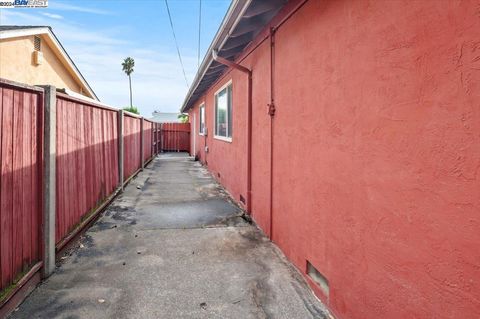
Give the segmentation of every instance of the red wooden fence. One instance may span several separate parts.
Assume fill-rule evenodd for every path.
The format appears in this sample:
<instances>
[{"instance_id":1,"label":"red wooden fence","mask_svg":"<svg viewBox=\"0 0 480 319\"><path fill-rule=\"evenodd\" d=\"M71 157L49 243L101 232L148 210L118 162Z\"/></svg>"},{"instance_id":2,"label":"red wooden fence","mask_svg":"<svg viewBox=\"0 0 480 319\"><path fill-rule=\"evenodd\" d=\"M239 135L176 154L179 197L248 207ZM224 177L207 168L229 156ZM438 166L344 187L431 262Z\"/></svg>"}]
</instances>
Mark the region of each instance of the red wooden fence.
<instances>
[{"instance_id":1,"label":"red wooden fence","mask_svg":"<svg viewBox=\"0 0 480 319\"><path fill-rule=\"evenodd\" d=\"M161 136L160 123L154 123L154 131L153 129L154 135L154 152L157 153L161 152Z\"/></svg>"},{"instance_id":2,"label":"red wooden fence","mask_svg":"<svg viewBox=\"0 0 480 319\"><path fill-rule=\"evenodd\" d=\"M25 273L34 265L40 262L41 258L42 192L43 124L43 90L34 88L22 87L15 86L0 80L0 161L1 165L0 186L0 292L20 279L20 275Z\"/></svg>"},{"instance_id":3,"label":"red wooden fence","mask_svg":"<svg viewBox=\"0 0 480 319\"><path fill-rule=\"evenodd\" d=\"M22 285L17 283L20 279L24 283L42 267L43 218L44 108L44 92L42 88L28 86L0 79L0 282L0 318L4 313L4 305ZM57 249L62 247L98 210L120 187L119 168L119 113L116 109L56 92L56 144L55 241ZM142 118L124 112L123 136L124 140L124 181L136 173L141 166L159 152L159 141L158 124L143 119L143 153L141 153L142 132L141 127Z\"/></svg>"},{"instance_id":4,"label":"red wooden fence","mask_svg":"<svg viewBox=\"0 0 480 319\"><path fill-rule=\"evenodd\" d=\"M119 185L118 166L118 111L104 108L75 99L66 95L57 93L57 136L56 141L57 155L56 220L56 243L60 241L71 232L84 217L94 211Z\"/></svg>"},{"instance_id":5,"label":"red wooden fence","mask_svg":"<svg viewBox=\"0 0 480 319\"><path fill-rule=\"evenodd\" d=\"M144 120L144 125L143 129L144 135L144 142L143 159L144 161L148 161L153 156L154 150L154 145L153 140L154 136L153 131L153 127L154 123L150 121L146 120Z\"/></svg>"},{"instance_id":6,"label":"red wooden fence","mask_svg":"<svg viewBox=\"0 0 480 319\"><path fill-rule=\"evenodd\" d=\"M141 120L142 119L125 114L124 119L124 179L126 179L130 176L134 174L141 166L141 156L140 152L141 148L141 133Z\"/></svg>"},{"instance_id":7,"label":"red wooden fence","mask_svg":"<svg viewBox=\"0 0 480 319\"><path fill-rule=\"evenodd\" d=\"M162 151L190 151L190 123L161 123L161 147Z\"/></svg>"}]
</instances>

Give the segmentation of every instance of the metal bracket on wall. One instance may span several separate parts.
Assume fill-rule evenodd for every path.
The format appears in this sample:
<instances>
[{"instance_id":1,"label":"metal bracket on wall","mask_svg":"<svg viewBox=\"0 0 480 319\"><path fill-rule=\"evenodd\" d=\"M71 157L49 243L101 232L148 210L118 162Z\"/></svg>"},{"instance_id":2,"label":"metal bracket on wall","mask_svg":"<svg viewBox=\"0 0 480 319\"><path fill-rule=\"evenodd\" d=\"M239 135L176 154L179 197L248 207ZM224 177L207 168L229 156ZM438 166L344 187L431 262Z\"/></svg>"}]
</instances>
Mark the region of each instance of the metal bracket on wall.
<instances>
[{"instance_id":1,"label":"metal bracket on wall","mask_svg":"<svg viewBox=\"0 0 480 319\"><path fill-rule=\"evenodd\" d=\"M268 105L268 114L273 117L275 114L276 108L275 110L275 105L273 102L266 105Z\"/></svg>"}]
</instances>

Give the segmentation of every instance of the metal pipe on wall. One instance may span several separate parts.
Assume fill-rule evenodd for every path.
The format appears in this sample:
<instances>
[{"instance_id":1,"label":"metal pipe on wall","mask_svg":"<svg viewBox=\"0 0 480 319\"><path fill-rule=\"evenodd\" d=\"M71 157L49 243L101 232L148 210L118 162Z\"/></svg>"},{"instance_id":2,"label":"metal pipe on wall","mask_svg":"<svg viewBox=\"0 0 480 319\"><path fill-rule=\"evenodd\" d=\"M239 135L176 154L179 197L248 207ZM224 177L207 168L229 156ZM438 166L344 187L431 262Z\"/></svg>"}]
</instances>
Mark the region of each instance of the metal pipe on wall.
<instances>
[{"instance_id":1,"label":"metal pipe on wall","mask_svg":"<svg viewBox=\"0 0 480 319\"><path fill-rule=\"evenodd\" d=\"M206 106L204 106L204 130L203 134L204 132L203 138L204 136L204 164L208 166L207 156L208 152L207 149L208 147L207 142L208 142L207 138L208 134L208 130L206 127L207 119L207 115Z\"/></svg>"},{"instance_id":2,"label":"metal pipe on wall","mask_svg":"<svg viewBox=\"0 0 480 319\"><path fill-rule=\"evenodd\" d=\"M275 28L270 28L270 85L270 102L268 105L268 113L270 117L270 184L269 186L270 190L269 194L270 200L269 206L270 214L270 240L273 240L273 175L274 157L273 153L274 149L274 117L276 109L275 110L274 89L274 50L275 40L274 42Z\"/></svg>"}]
</instances>

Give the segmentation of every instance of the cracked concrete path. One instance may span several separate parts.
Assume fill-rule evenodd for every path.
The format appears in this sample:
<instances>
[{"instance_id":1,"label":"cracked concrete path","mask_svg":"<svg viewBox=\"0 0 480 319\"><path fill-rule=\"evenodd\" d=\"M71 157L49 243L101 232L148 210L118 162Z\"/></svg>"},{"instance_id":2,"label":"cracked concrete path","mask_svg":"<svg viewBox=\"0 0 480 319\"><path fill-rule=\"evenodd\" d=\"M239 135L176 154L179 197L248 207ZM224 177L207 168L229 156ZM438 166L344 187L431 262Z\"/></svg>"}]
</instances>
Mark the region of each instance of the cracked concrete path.
<instances>
[{"instance_id":1,"label":"cracked concrete path","mask_svg":"<svg viewBox=\"0 0 480 319\"><path fill-rule=\"evenodd\" d=\"M125 192L114 201L92 228L87 231L74 250L67 253L53 275L37 288L13 314L12 318L238 318L327 318L326 311L313 295L301 276L288 262L278 248L269 241L258 228L242 219L242 212L202 166L180 154L166 154L156 159L126 187Z\"/></svg>"}]
</instances>

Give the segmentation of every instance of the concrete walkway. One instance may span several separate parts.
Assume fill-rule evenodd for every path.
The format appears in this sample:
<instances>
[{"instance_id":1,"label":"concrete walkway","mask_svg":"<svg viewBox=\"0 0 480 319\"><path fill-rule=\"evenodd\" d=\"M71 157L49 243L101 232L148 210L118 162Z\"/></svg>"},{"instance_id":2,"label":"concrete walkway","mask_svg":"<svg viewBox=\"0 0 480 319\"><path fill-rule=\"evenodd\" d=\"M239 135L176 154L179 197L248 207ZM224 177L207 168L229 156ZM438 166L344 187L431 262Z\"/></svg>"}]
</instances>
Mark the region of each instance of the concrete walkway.
<instances>
[{"instance_id":1,"label":"concrete walkway","mask_svg":"<svg viewBox=\"0 0 480 319\"><path fill-rule=\"evenodd\" d=\"M282 253L253 225L248 224L242 217L242 212L202 166L180 154L168 154L156 159L126 187L125 192L115 200L93 227L84 235L73 251L63 257L54 274L31 294L11 317L15 318L249 318L327 318L323 309L299 274L286 260Z\"/></svg>"}]
</instances>

